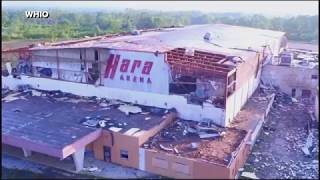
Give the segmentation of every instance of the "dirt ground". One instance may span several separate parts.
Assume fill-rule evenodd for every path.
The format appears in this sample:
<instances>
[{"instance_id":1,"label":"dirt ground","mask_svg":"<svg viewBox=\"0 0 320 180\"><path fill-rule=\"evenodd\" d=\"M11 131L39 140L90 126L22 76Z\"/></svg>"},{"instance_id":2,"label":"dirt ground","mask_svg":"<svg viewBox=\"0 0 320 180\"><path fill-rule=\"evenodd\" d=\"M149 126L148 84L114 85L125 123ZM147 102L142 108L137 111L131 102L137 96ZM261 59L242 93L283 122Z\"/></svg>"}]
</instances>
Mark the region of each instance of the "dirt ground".
<instances>
[{"instance_id":1,"label":"dirt ground","mask_svg":"<svg viewBox=\"0 0 320 180\"><path fill-rule=\"evenodd\" d=\"M307 156L304 153L301 148L305 145L308 134L308 122L311 118L308 113L310 107L305 103L294 103L290 101L291 98L282 94L278 94L271 110L262 129L260 134L244 167L244 171L250 172L254 172L257 177L267 179L288 178L319 179L319 164L318 157L319 147L318 143L319 139L318 132L318 124L313 121L311 131L313 135L312 142L312 146L309 148L311 155Z\"/></svg>"}]
</instances>

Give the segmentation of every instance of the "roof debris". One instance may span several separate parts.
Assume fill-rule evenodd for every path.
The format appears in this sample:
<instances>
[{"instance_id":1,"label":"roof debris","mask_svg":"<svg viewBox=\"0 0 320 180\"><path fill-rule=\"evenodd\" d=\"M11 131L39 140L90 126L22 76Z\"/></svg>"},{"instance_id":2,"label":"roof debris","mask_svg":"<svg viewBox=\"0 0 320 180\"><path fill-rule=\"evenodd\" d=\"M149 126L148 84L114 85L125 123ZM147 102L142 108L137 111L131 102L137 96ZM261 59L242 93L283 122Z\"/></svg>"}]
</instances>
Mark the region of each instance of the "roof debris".
<instances>
[{"instance_id":1,"label":"roof debris","mask_svg":"<svg viewBox=\"0 0 320 180\"><path fill-rule=\"evenodd\" d=\"M125 104L126 105L120 105L118 109L123 112L127 115L129 115L131 113L135 114L137 113L141 113L142 111L140 107L136 106L129 105Z\"/></svg>"}]
</instances>

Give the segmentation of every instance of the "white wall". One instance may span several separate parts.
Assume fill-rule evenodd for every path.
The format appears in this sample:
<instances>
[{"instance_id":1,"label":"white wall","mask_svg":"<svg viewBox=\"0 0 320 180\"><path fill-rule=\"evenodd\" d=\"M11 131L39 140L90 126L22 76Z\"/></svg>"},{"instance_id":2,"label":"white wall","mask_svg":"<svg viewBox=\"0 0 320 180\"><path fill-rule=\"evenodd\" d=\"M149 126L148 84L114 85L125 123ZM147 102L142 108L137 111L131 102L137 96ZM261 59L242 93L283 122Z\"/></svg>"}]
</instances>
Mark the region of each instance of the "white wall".
<instances>
[{"instance_id":1,"label":"white wall","mask_svg":"<svg viewBox=\"0 0 320 180\"><path fill-rule=\"evenodd\" d=\"M6 87L12 89L16 89L18 84L28 84L32 87L37 89L48 90L62 90L60 91L71 93L82 96L89 96L106 97L104 98L123 100L121 101L140 104L148 106L152 106L162 108L168 108L166 109L175 108L178 112L178 116L185 119L190 120L200 121L204 118L212 119L213 122L222 126L226 126L225 119L225 109L217 108L210 104L204 103L203 106L191 104L187 104L187 101L185 97L176 95L169 95L154 93L139 91L135 91L123 89L115 88L111 88L103 86L96 86L87 84L70 82L63 81L44 78L29 77L22 75L20 80L9 76L7 77L2 77L2 88Z\"/></svg>"},{"instance_id":2,"label":"white wall","mask_svg":"<svg viewBox=\"0 0 320 180\"><path fill-rule=\"evenodd\" d=\"M258 86L260 81L261 71L260 69L259 71L256 79L254 76L254 75L248 80L237 90L231 95L227 98L226 105L226 126L230 124L234 118L240 111L243 106L252 95Z\"/></svg>"},{"instance_id":3,"label":"white wall","mask_svg":"<svg viewBox=\"0 0 320 180\"><path fill-rule=\"evenodd\" d=\"M141 52L127 51L103 49L98 50L100 61L102 61L101 68L101 72L103 75L101 82L104 86L115 88L127 89L141 91L151 92L163 94L169 94L169 66L164 61L164 54L158 54L157 57L154 53L148 52ZM82 54L82 58L88 59L87 63L87 67L92 67L92 62L88 62L95 60L95 48L89 48L84 50L76 49L64 49L58 50L60 73L60 79L75 82L85 82L85 75L81 70L81 62L84 66L84 61L80 61L80 53ZM56 69L58 65L57 64L56 50L40 50L32 52L34 55L45 56L47 57L33 57L38 60L33 62L33 66L48 68L52 68L53 73L52 78L58 78L58 74ZM120 59L116 69L115 77L113 79L109 78L104 78L104 75L110 54L120 55ZM146 61L152 62L153 63L150 74L148 75L142 73L143 66ZM120 72L120 68L124 58L130 60L129 68L127 72ZM140 60L141 62L140 66L135 68L134 74L130 72L133 65L134 60ZM136 77L138 81L133 83L133 77ZM126 81L127 76L130 76L130 81ZM125 80L121 80L119 76L123 76ZM141 76L144 80L144 82L140 82ZM151 81L151 83L147 83L148 77ZM70 62L71 59L76 62Z\"/></svg>"},{"instance_id":4,"label":"white wall","mask_svg":"<svg viewBox=\"0 0 320 180\"><path fill-rule=\"evenodd\" d=\"M104 78L103 81L104 86L115 88L127 89L139 91L159 93L162 94L169 94L169 67L164 61L164 54L158 54L156 57L155 53L147 52L122 51L122 50L110 50L109 54L120 55L120 59L115 75L113 79L109 78ZM127 59L131 61L127 72L120 72L120 69L123 59ZM149 75L142 73L143 67L145 62L153 62L153 64ZM130 72L133 66L134 60L140 60L141 62L140 67L136 67L134 73ZM133 82L133 77L137 77L137 82ZM144 82L140 82L140 78L144 78ZM129 76L131 80L126 80L127 76ZM120 76L124 77L124 80L121 80ZM151 83L146 82L150 78Z\"/></svg>"}]
</instances>

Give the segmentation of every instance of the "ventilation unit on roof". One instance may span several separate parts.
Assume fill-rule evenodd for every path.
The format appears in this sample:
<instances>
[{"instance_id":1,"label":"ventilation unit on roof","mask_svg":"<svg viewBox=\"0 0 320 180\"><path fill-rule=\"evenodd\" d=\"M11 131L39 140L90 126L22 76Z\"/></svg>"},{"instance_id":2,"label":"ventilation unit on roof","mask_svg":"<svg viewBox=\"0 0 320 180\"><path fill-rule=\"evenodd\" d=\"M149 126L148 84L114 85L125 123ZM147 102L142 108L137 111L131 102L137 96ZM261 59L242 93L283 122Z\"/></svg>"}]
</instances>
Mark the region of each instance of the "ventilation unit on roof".
<instances>
[{"instance_id":1,"label":"ventilation unit on roof","mask_svg":"<svg viewBox=\"0 0 320 180\"><path fill-rule=\"evenodd\" d=\"M186 48L185 51L185 55L194 56L194 49L188 48Z\"/></svg>"},{"instance_id":2,"label":"ventilation unit on roof","mask_svg":"<svg viewBox=\"0 0 320 180\"><path fill-rule=\"evenodd\" d=\"M211 34L212 33L207 32L204 36L203 38L206 40L211 40L212 39Z\"/></svg>"}]
</instances>

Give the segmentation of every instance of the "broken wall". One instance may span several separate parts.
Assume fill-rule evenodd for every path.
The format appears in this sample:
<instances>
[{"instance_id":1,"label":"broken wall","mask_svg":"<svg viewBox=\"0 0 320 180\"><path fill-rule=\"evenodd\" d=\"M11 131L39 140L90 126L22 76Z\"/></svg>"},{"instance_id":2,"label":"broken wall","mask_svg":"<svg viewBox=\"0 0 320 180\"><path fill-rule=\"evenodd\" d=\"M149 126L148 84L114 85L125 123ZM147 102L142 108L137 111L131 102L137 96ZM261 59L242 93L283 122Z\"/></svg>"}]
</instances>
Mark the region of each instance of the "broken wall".
<instances>
[{"instance_id":1,"label":"broken wall","mask_svg":"<svg viewBox=\"0 0 320 180\"><path fill-rule=\"evenodd\" d=\"M142 170L169 177L177 178L198 179L234 179L236 176L239 168L243 166L247 158L250 149L248 145L245 145L250 138L250 133L247 133L246 137L238 147L234 157L231 161L228 166L219 164L214 162L210 162L202 159L198 159L188 158L167 153L153 150L149 149L140 148L140 162L139 169Z\"/></svg>"},{"instance_id":2,"label":"broken wall","mask_svg":"<svg viewBox=\"0 0 320 180\"><path fill-rule=\"evenodd\" d=\"M61 49L57 50L37 50L32 52L32 63L33 67L51 68L52 74L51 78L57 79L59 78L62 80L77 82L85 82L85 76L84 72L81 72L81 64L82 66L80 59L80 49ZM40 74L35 70L35 74L33 75L39 76Z\"/></svg>"},{"instance_id":3,"label":"broken wall","mask_svg":"<svg viewBox=\"0 0 320 180\"><path fill-rule=\"evenodd\" d=\"M261 62L259 61L258 60L259 56L258 54L247 61L249 61L250 62L244 64L239 67L240 70L235 73L237 73L236 88L235 92L226 98L226 126L227 126L231 123L234 118L240 111L243 106L252 95L258 86L260 81L261 73L261 65L260 67Z\"/></svg>"},{"instance_id":4,"label":"broken wall","mask_svg":"<svg viewBox=\"0 0 320 180\"><path fill-rule=\"evenodd\" d=\"M311 92L311 97L315 97L317 93L316 89L318 85L318 81L319 75L318 69L312 68L314 69L306 68L294 67L284 66L270 65L266 65L263 69L261 78L264 84L271 85L279 87L281 91L291 96L292 96L293 92L291 91L295 91L295 97L299 99L302 95L302 91L305 90L310 90ZM312 79L312 75L316 75L317 77L316 79Z\"/></svg>"},{"instance_id":5,"label":"broken wall","mask_svg":"<svg viewBox=\"0 0 320 180\"><path fill-rule=\"evenodd\" d=\"M178 113L178 117L188 120L200 121L204 118L211 119L215 123L222 126L225 126L225 110L221 108L218 108L213 105L209 103L203 103L203 106L192 104L188 104L186 98L182 96L176 95L168 95L148 92L127 90L128 89L112 88L104 86L97 86L89 84L70 82L52 79L43 78L39 78L35 77L31 78L29 76L21 75L21 79L14 78L9 76L7 77L2 76L2 86L11 89L17 89L18 84L29 84L32 88L51 91L54 90L61 90L59 91L75 94L81 96L94 96L102 98L103 97L105 98L116 99L127 102L168 109L172 108L176 109Z\"/></svg>"}]
</instances>

